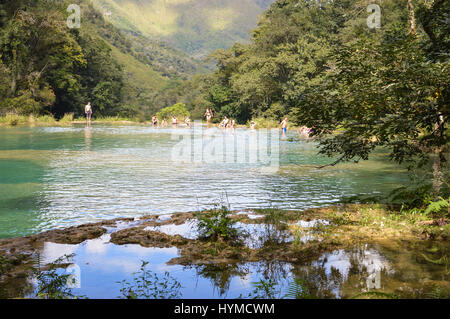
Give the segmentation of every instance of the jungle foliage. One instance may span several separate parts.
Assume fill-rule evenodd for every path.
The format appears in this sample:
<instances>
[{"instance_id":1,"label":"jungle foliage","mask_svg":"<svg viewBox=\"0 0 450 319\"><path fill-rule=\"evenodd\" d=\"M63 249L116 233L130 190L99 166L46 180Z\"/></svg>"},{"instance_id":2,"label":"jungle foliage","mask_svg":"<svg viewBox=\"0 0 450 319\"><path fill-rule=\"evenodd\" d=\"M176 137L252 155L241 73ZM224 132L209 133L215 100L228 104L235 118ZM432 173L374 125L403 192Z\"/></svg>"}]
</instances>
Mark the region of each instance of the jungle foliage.
<instances>
[{"instance_id":1,"label":"jungle foliage","mask_svg":"<svg viewBox=\"0 0 450 319\"><path fill-rule=\"evenodd\" d=\"M313 137L319 142L320 152L335 159L334 165L342 161L354 161L367 160L374 149L382 147L388 151L392 160L410 167L422 167L426 164L432 163L435 181L432 187L435 193L446 187L443 169L447 161L449 134L448 130L450 69L449 64L450 35L448 22L450 9L449 1L399 0L368 1L364 0L322 0L316 1L278 0L263 14L258 27L252 33L251 44L236 44L228 50L218 50L209 57L217 63L217 71L210 77L201 94L203 100L209 102L218 117L227 116L243 124L254 118L261 117L278 121L288 114L292 124L307 126L314 129ZM371 14L366 8L374 2L381 7L381 28L368 28L367 20Z\"/></svg>"}]
</instances>

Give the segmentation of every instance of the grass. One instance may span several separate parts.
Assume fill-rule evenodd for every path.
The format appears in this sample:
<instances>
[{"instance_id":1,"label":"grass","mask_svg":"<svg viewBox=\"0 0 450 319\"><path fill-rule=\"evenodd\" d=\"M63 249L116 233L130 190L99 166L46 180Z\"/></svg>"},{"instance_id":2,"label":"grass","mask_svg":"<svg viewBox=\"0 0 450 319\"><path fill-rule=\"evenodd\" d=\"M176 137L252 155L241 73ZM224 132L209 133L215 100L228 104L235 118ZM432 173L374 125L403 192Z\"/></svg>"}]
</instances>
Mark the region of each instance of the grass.
<instances>
[{"instance_id":1,"label":"grass","mask_svg":"<svg viewBox=\"0 0 450 319\"><path fill-rule=\"evenodd\" d=\"M11 127L14 126L23 126L27 125L34 126L69 126L73 124L83 124L86 122L85 118L75 118L73 113L69 113L64 115L60 120L55 119L55 118L49 115L39 116L29 115L29 116L13 114L7 114L4 116L0 116L0 127L3 126ZM127 118L116 116L111 116L107 117L101 117L93 119L91 123L98 124L114 124L137 123L141 123L143 122L136 118Z\"/></svg>"},{"instance_id":2,"label":"grass","mask_svg":"<svg viewBox=\"0 0 450 319\"><path fill-rule=\"evenodd\" d=\"M246 127L250 127L251 122L254 121L256 124L255 128L258 129L273 129L280 128L281 126L281 120L279 121L272 119L261 117L257 117L259 118L254 118L251 120L247 122ZM300 127L293 125L294 124L288 122L288 130L296 130L296 132L299 128Z\"/></svg>"},{"instance_id":3,"label":"grass","mask_svg":"<svg viewBox=\"0 0 450 319\"><path fill-rule=\"evenodd\" d=\"M4 116L0 116L0 126L7 126L30 125L57 125L58 123L56 119L49 115L39 116L29 115L29 116L10 113Z\"/></svg>"},{"instance_id":4,"label":"grass","mask_svg":"<svg viewBox=\"0 0 450 319\"><path fill-rule=\"evenodd\" d=\"M275 128L279 128L281 123L275 120L261 117L259 118L257 118L253 119L247 123L247 127L250 127L250 124L252 121L256 123L255 129L262 129L267 128L265 129Z\"/></svg>"}]
</instances>

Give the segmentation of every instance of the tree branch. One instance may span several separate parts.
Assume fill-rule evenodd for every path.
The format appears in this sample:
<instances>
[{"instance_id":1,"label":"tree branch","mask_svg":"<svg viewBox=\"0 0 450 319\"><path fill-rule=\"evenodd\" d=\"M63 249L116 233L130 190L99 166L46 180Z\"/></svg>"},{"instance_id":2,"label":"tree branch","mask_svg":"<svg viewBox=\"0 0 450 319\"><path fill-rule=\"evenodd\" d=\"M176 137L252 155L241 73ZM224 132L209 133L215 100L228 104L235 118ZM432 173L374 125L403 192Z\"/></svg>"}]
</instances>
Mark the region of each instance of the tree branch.
<instances>
[{"instance_id":1,"label":"tree branch","mask_svg":"<svg viewBox=\"0 0 450 319\"><path fill-rule=\"evenodd\" d=\"M345 155L346 154L342 155L339 159L332 163L321 166L316 166L316 168L321 169L325 168L326 167L336 166L339 163L344 160L345 156Z\"/></svg>"}]
</instances>

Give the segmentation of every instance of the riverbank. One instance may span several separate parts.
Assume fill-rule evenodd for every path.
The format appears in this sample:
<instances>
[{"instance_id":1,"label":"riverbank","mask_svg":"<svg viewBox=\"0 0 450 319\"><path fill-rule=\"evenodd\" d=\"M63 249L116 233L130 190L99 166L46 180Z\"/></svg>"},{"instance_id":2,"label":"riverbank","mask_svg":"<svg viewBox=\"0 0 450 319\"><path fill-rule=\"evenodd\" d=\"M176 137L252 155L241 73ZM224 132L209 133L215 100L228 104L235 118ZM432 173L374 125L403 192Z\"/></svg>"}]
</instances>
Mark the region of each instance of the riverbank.
<instances>
[{"instance_id":1,"label":"riverbank","mask_svg":"<svg viewBox=\"0 0 450 319\"><path fill-rule=\"evenodd\" d=\"M11 114L4 116L0 116L0 127L29 126L70 126L76 124L86 124L86 120L82 118L75 119L73 114L67 114L62 118L58 120L51 116L34 116L32 115L26 116ZM105 117L92 120L92 124L149 124L149 122L141 122L136 119L132 119L119 117Z\"/></svg>"},{"instance_id":2,"label":"riverbank","mask_svg":"<svg viewBox=\"0 0 450 319\"><path fill-rule=\"evenodd\" d=\"M37 116L31 115L27 116L11 114L4 116L0 116L0 127L31 126L52 126L61 127L75 125L81 125L86 124L86 120L83 118L74 118L73 114L67 114L62 118L58 120L53 117L48 115L44 116ZM117 117L112 116L110 117L106 117L93 119L91 123L93 125L105 124L112 125L116 124L121 125L153 125L150 121L141 120L129 118ZM273 120L259 118L254 120L256 123L255 129L270 129L279 128L280 126L278 122ZM250 120L246 125L240 124L236 125L236 128L250 128ZM298 131L298 126L290 126L287 130ZM217 128L220 124L213 124ZM206 121L202 122L206 125Z\"/></svg>"},{"instance_id":3,"label":"riverbank","mask_svg":"<svg viewBox=\"0 0 450 319\"><path fill-rule=\"evenodd\" d=\"M156 253L172 251L153 271L160 268L176 269L182 287L191 275L187 273L194 269L208 279L230 277L243 267L273 267L274 263L289 268L288 275L295 282L302 282L310 297L321 298L379 297L402 298L450 297L449 246L450 230L449 220L444 218L434 219L423 214L406 214L378 205L343 205L334 207L301 211L290 211L267 209L230 212L218 211L197 213L183 213L160 216L155 215L134 219L119 219L60 230L56 230L25 237L0 240L0 295L4 297L35 297L32 292L37 282L29 279L35 274L37 258L48 265L63 257L71 259L56 268L65 268L70 263L80 264L82 273L97 272L103 275L112 269L102 268L112 255L115 261L109 266L114 269L120 264L125 264L144 255L151 258ZM307 268L317 273L324 264L338 258L326 269L340 272L338 295L334 295L327 289L321 288L316 278L303 271ZM365 280L374 264L376 273L382 273L381 284L374 289L356 284L354 280ZM205 219L211 225L221 217L228 221L218 228L210 227L219 237L205 237L204 226ZM103 285L112 287L124 277L129 278L132 270L123 275L112 275ZM279 290L277 278L269 276L260 279L273 288L273 293ZM321 279L326 287L337 279L327 276ZM84 293L90 298L98 297L92 289L85 288ZM252 290L241 288L243 297L248 297ZM226 285L215 282L214 288L226 289ZM230 237L222 236L231 229L235 229ZM248 271L245 276L257 276L257 272ZM341 266L347 263L352 266L345 271ZM94 282L84 282L85 286L99 285ZM73 252L75 256L64 256L64 252ZM189 297L188 292L180 293L180 297ZM283 298L283 294L271 297Z\"/></svg>"}]
</instances>

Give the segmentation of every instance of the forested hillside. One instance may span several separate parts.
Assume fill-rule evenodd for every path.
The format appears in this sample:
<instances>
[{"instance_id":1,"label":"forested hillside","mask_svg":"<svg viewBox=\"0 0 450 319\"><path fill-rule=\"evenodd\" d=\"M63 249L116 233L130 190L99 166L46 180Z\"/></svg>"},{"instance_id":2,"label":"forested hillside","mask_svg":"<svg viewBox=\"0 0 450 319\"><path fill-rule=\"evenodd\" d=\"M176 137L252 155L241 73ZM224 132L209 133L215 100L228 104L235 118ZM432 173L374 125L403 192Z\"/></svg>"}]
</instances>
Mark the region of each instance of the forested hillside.
<instances>
[{"instance_id":1,"label":"forested hillside","mask_svg":"<svg viewBox=\"0 0 450 319\"><path fill-rule=\"evenodd\" d=\"M253 118L262 117L279 120L288 114L292 123L314 128L313 134L320 139L321 152L328 155L340 155L339 160L358 160L367 159L372 150L379 146L389 147L392 158L398 162L413 161L420 164L426 160L430 152L439 154L437 165L443 165L449 137L447 121L449 114L449 85L450 81L449 58L450 46L449 1L397 0L359 1L349 0L319 1L277 0L264 14L257 29L253 31L252 43L248 45L236 44L230 49L217 51L210 56L217 62L217 71L207 79L195 100L214 106L217 115L235 118L242 124ZM377 3L381 9L381 28L369 28L367 20L371 13L367 11L367 5Z\"/></svg>"},{"instance_id":2,"label":"forested hillside","mask_svg":"<svg viewBox=\"0 0 450 319\"><path fill-rule=\"evenodd\" d=\"M96 116L120 115L130 117L148 117L150 113L164 107L163 89L172 82L190 78L193 74L205 72L200 63L165 45L140 36L126 35L104 20L101 14L87 1L68 1L46 0L32 1L21 0L1 2L0 7L0 113L35 114L52 114L59 118L67 113L82 115L84 105L90 100L95 106ZM66 22L69 15L67 8L70 3L78 3L81 8L81 28L69 29Z\"/></svg>"},{"instance_id":3,"label":"forested hillside","mask_svg":"<svg viewBox=\"0 0 450 319\"><path fill-rule=\"evenodd\" d=\"M203 58L216 49L229 47L235 42L245 41L249 38L248 32L255 27L259 16L274 0L147 0L93 0L94 5L101 10L107 20L112 22L118 27L131 33L143 35L162 40L196 58Z\"/></svg>"}]
</instances>

